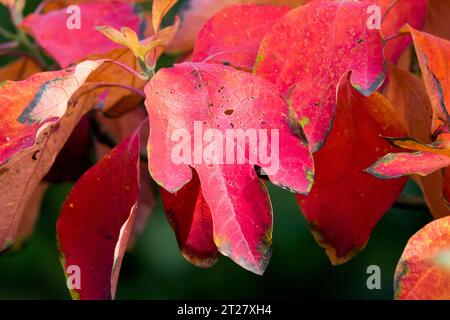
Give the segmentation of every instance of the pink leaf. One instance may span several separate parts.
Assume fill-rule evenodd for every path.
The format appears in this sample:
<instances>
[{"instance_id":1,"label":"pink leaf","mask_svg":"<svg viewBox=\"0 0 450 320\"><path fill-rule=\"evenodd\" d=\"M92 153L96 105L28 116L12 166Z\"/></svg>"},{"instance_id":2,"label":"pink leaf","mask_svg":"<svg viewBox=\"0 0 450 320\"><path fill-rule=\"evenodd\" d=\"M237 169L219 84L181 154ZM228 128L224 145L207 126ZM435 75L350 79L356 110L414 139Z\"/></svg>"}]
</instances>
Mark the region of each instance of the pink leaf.
<instances>
[{"instance_id":1,"label":"pink leaf","mask_svg":"<svg viewBox=\"0 0 450 320\"><path fill-rule=\"evenodd\" d=\"M66 8L49 12L49 13L36 15L32 14L25 18L22 25L35 38L39 45L47 51L49 55L55 59L60 66L64 68L73 63L81 60L92 54L106 53L114 49L119 47L96 30L97 26L107 25L115 28L128 27L132 29L136 32L140 31L142 20L136 10L135 5L117 1L113 1L107 2L103 1L93 2L79 4L79 26L76 25L76 12L67 12Z\"/></svg>"},{"instance_id":2,"label":"pink leaf","mask_svg":"<svg viewBox=\"0 0 450 320\"><path fill-rule=\"evenodd\" d=\"M266 188L259 180L253 168L256 164L264 169L274 184L302 193L307 193L311 187L313 171L312 159L307 145L302 139L302 131L294 114L279 95L278 89L267 81L254 75L216 64L184 63L169 69L161 69L145 87L147 109L151 125L149 141L149 170L155 181L170 192L176 192L192 179L191 167L198 173L204 197L211 211L213 222L214 240L220 252L230 257L245 268L259 274L265 270L270 253L272 212ZM226 137L226 129L234 135L241 133L255 134L261 152L267 152L272 161L262 161L256 147L246 139L244 145L240 145L236 136L220 141L220 137ZM173 160L181 140L194 152L182 152L184 159L181 163ZM228 161L217 151L222 143L222 151L226 149L225 140L233 146L232 160ZM205 130L220 136L205 143L205 149L200 145L203 135L199 130ZM208 145L215 150L213 155L207 156L206 151ZM236 143L240 151L235 152ZM241 157L245 148L245 158ZM180 135L173 141L174 135ZM260 147L266 142L265 148Z\"/></svg>"}]
</instances>

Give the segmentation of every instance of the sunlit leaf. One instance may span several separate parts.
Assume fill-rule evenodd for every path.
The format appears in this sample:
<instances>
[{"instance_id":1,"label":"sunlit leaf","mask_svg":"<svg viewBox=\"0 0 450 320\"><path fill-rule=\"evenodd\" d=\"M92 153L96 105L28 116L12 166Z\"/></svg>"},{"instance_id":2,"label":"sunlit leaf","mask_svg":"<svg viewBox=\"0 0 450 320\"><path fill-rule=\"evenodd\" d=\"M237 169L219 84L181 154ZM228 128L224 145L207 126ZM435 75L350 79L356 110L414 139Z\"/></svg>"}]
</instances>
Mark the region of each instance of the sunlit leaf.
<instances>
[{"instance_id":1,"label":"sunlit leaf","mask_svg":"<svg viewBox=\"0 0 450 320\"><path fill-rule=\"evenodd\" d=\"M366 11L374 1L363 1L359 2L347 1L314 1L291 11L278 20L262 42L255 67L256 74L263 76L278 86L283 94L297 113L313 152L318 151L323 145L331 127L336 103L336 92L339 82L345 73L351 71L351 83L362 94L369 95L381 85L384 79L384 66L383 49L380 32L376 29L369 29L367 24L370 16Z\"/></svg>"},{"instance_id":2,"label":"sunlit leaf","mask_svg":"<svg viewBox=\"0 0 450 320\"><path fill-rule=\"evenodd\" d=\"M213 221L214 240L220 252L228 256L245 268L259 274L263 272L267 264L270 253L272 222L270 201L264 185L258 179L253 167L257 165L267 172L270 180L275 184L302 193L308 193L312 182L313 168L311 155L307 145L302 139L302 132L297 120L281 97L276 87L262 78L221 65L195 63L184 63L169 69L161 69L145 88L147 98L146 104L150 122L149 155L149 170L156 182L170 192L176 192L192 179L192 168L198 173L201 184L203 195L211 210ZM238 152L230 162L221 157L214 145L220 145L224 141L209 141L210 148L214 149L211 155L203 155L197 144L191 145L195 134L194 127L204 126L204 130L214 129L225 137L227 128L234 133L249 129L255 133L260 129L277 129L278 138L269 130L264 132L272 137L267 136L265 149L258 152L267 152L271 149L270 161L263 161L256 154L258 147L252 146L247 140L243 146L233 138L227 139L228 143L237 144L240 150L246 150L243 161L237 164ZM193 152L188 155L185 162L176 164L173 159L174 148L180 144L170 140L175 131L189 136L183 137ZM271 168L279 158L279 168ZM254 137L261 143L261 136ZM198 153L203 160L197 161Z\"/></svg>"},{"instance_id":3,"label":"sunlit leaf","mask_svg":"<svg viewBox=\"0 0 450 320\"><path fill-rule=\"evenodd\" d=\"M208 20L198 35L194 48L192 60L201 62L206 60L211 63L220 63L226 65L231 65L240 69L251 70L255 62L259 47L263 38L271 28L274 22L288 12L290 8L285 6L238 5L234 5L226 8Z\"/></svg>"},{"instance_id":4,"label":"sunlit leaf","mask_svg":"<svg viewBox=\"0 0 450 320\"><path fill-rule=\"evenodd\" d=\"M407 300L450 300L450 269L449 265L450 239L450 217L445 217L430 223L420 230L410 238L396 268L394 286L396 299Z\"/></svg>"}]
</instances>

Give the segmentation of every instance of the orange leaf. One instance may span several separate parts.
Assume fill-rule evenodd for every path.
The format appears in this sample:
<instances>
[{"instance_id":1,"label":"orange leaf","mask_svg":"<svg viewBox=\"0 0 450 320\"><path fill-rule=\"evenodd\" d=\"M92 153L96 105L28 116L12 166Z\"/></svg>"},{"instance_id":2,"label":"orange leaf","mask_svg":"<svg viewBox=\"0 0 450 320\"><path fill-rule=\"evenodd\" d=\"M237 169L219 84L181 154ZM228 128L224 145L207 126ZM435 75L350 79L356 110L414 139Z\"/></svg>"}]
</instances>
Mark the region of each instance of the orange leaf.
<instances>
[{"instance_id":1,"label":"orange leaf","mask_svg":"<svg viewBox=\"0 0 450 320\"><path fill-rule=\"evenodd\" d=\"M450 300L450 217L445 217L430 223L420 230L413 236L409 240L397 266L394 283L395 289L395 298L402 300L413 300L417 299L422 300Z\"/></svg>"}]
</instances>

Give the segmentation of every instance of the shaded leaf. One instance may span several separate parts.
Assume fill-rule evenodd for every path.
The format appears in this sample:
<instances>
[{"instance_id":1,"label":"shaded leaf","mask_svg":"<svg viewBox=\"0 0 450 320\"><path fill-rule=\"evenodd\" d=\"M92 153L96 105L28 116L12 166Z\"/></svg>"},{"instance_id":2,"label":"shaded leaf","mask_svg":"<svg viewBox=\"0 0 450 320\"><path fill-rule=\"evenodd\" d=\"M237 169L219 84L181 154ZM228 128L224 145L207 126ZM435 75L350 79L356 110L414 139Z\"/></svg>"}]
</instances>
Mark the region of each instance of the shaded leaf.
<instances>
[{"instance_id":1,"label":"shaded leaf","mask_svg":"<svg viewBox=\"0 0 450 320\"><path fill-rule=\"evenodd\" d=\"M168 220L175 232L182 256L194 265L205 268L214 265L220 256L214 241L213 234L213 223L210 209L203 196L198 176L194 170L192 180L180 190L173 194L161 188L161 196Z\"/></svg>"},{"instance_id":2,"label":"shaded leaf","mask_svg":"<svg viewBox=\"0 0 450 320\"><path fill-rule=\"evenodd\" d=\"M75 182L93 165L93 161L91 153L93 149L93 141L91 135L91 129L88 118L85 115L79 122L71 134L64 146L59 153L49 172L44 178L45 181L54 183L71 182Z\"/></svg>"},{"instance_id":3,"label":"shaded leaf","mask_svg":"<svg viewBox=\"0 0 450 320\"><path fill-rule=\"evenodd\" d=\"M395 107L400 120L407 131L410 137L417 139L426 143L431 143L432 113L431 105L423 81L419 78L407 71L399 69L392 65L389 65L389 80L386 92L386 96L391 103ZM443 192L443 188L444 182L442 170L424 177L415 175L413 178L419 185L429 208L435 218L446 216L450 211L450 207L444 197Z\"/></svg>"},{"instance_id":4,"label":"shaded leaf","mask_svg":"<svg viewBox=\"0 0 450 320\"><path fill-rule=\"evenodd\" d=\"M249 70L253 68L260 44L264 36L270 29L275 21L276 21L291 9L286 6L265 6L250 4L252 5L236 5L227 7L207 21L198 35L193 52L192 61L197 61L201 62L207 59L208 62L229 65L240 69Z\"/></svg>"},{"instance_id":5,"label":"shaded leaf","mask_svg":"<svg viewBox=\"0 0 450 320\"><path fill-rule=\"evenodd\" d=\"M29 200L27 205L24 209L22 216L22 221L20 222L16 241L12 250L14 251L22 249L26 241L27 241L34 231L37 220L40 213L41 204L46 191L47 191L48 185L47 183L40 183Z\"/></svg>"},{"instance_id":6,"label":"shaded leaf","mask_svg":"<svg viewBox=\"0 0 450 320\"><path fill-rule=\"evenodd\" d=\"M450 0L429 0L429 4L425 27L425 31L434 35L438 37L443 38L450 40L450 29L448 26L448 22L450 18Z\"/></svg>"},{"instance_id":7,"label":"shaded leaf","mask_svg":"<svg viewBox=\"0 0 450 320\"><path fill-rule=\"evenodd\" d=\"M370 1L357 2L353 1L314 1L291 11L278 20L262 42L255 67L255 72L276 84L295 110L301 122L314 153L321 148L330 130L336 104L336 91L340 80L348 71L352 71L350 81L357 90L365 95L369 95L381 85L384 79L384 68L383 47L379 30L366 27L369 16L367 9L374 2Z\"/></svg>"},{"instance_id":8,"label":"shaded leaf","mask_svg":"<svg viewBox=\"0 0 450 320\"><path fill-rule=\"evenodd\" d=\"M97 299L110 299L114 298L119 273L122 260L135 219L135 212L139 191L139 130L135 134L124 140L106 156L80 178L71 191L62 208L61 214L57 223L57 233L62 264L65 274L70 266L77 266L80 271L80 288L72 288L71 293L74 299L88 300Z\"/></svg>"},{"instance_id":9,"label":"shaded leaf","mask_svg":"<svg viewBox=\"0 0 450 320\"><path fill-rule=\"evenodd\" d=\"M427 225L410 238L401 257L396 269L394 285L396 299L405 300L446 300L450 299L450 271L449 264L443 259L448 259L448 254L450 250L450 216L433 221Z\"/></svg>"},{"instance_id":10,"label":"shaded leaf","mask_svg":"<svg viewBox=\"0 0 450 320\"><path fill-rule=\"evenodd\" d=\"M146 226L156 204L155 197L155 192L156 188L155 184L151 179L146 163L140 162L140 189L136 212L136 216L132 236L129 242L129 246L133 246L136 238L143 230ZM105 117L101 114L97 114L96 119L102 132L115 141L120 141L124 139L134 132L143 122L147 117L146 111L142 108L138 108L129 112L118 118L110 119ZM102 157L109 153L111 149L110 147L102 144L98 141L96 144L97 157ZM141 136L148 137L148 127L145 126L140 129ZM141 150L145 149L147 143L147 139L141 139Z\"/></svg>"},{"instance_id":11,"label":"shaded leaf","mask_svg":"<svg viewBox=\"0 0 450 320\"><path fill-rule=\"evenodd\" d=\"M393 108L384 97L377 93L367 98L356 92L345 78L340 86L338 102L334 124L324 148L315 154L316 175L313 187L308 196L297 195L297 201L305 217L316 240L324 249L333 264L340 264L349 260L364 248L375 225L390 208L400 194L406 182L406 179L387 181L377 179L363 172L366 167L389 150L396 150L378 135L383 134L402 134L402 127L396 118L395 112Z\"/></svg>"},{"instance_id":12,"label":"shaded leaf","mask_svg":"<svg viewBox=\"0 0 450 320\"><path fill-rule=\"evenodd\" d=\"M151 125L148 149L150 173L157 183L170 192L176 192L192 179L191 167L195 169L199 176L204 197L211 210L213 220L214 240L220 252L228 256L245 268L259 274L265 270L270 254L272 219L270 201L264 185L259 180L252 166L257 165L267 172L270 179L274 184L307 194L312 183L313 163L307 144L300 139L302 132L297 120L280 96L277 88L265 80L254 75L216 64L184 63L169 69L161 69L145 88L147 109ZM256 133L260 129L278 129L279 138L275 137L271 131L265 131L267 139L262 142L261 136L255 136L259 144L266 142L267 149L259 151L264 152L271 148L271 161L263 161L256 154L258 147L251 146L247 138L244 145L233 136L226 140L233 146L232 160L227 162L219 150L224 141L205 141L213 151L209 155L205 152L206 148L199 147L194 141L194 128L200 125L206 129L213 129L224 137L228 128L234 134L252 128ZM180 136L192 150L181 163L172 159L179 143L170 140L174 132ZM279 157L279 166L270 170ZM235 153L237 143L239 150L245 150L245 155L241 152Z\"/></svg>"},{"instance_id":13,"label":"shaded leaf","mask_svg":"<svg viewBox=\"0 0 450 320\"><path fill-rule=\"evenodd\" d=\"M38 64L34 60L24 57L16 60L0 68L0 82L3 81L10 80L15 81L24 80L34 74L42 71Z\"/></svg>"},{"instance_id":14,"label":"shaded leaf","mask_svg":"<svg viewBox=\"0 0 450 320\"><path fill-rule=\"evenodd\" d=\"M156 0L152 1L152 23L155 33L158 32L162 21L164 17L169 11L177 2L179 0Z\"/></svg>"}]
</instances>

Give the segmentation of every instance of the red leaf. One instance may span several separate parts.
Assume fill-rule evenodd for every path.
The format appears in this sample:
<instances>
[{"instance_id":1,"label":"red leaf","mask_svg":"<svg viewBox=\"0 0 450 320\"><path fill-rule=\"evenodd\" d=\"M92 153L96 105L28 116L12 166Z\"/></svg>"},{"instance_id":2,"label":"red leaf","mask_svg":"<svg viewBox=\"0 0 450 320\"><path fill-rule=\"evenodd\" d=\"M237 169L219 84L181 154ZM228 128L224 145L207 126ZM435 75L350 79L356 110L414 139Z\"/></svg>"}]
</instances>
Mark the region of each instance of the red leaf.
<instances>
[{"instance_id":1,"label":"red leaf","mask_svg":"<svg viewBox=\"0 0 450 320\"><path fill-rule=\"evenodd\" d=\"M82 300L91 299L109 299L114 298L121 262L133 227L139 190L139 131L135 134L125 139L96 165L83 175L73 188L63 206L57 225L57 232L62 263L64 270L71 266L78 266L80 270L80 288L74 288L71 292L73 298Z\"/></svg>"},{"instance_id":2,"label":"red leaf","mask_svg":"<svg viewBox=\"0 0 450 320\"><path fill-rule=\"evenodd\" d=\"M108 25L115 28L119 28L125 26L139 32L142 21L134 5L116 1L106 2L100 1L79 4L80 12L80 29L75 28L69 29L67 25L70 14L66 12L66 8L39 15L31 14L23 21L22 26L35 38L39 45L47 51L49 55L55 59L60 66L64 68L73 63L81 60L91 54L107 53L119 46L108 39L95 29L97 26Z\"/></svg>"},{"instance_id":3,"label":"red leaf","mask_svg":"<svg viewBox=\"0 0 450 320\"><path fill-rule=\"evenodd\" d=\"M179 191L173 194L160 188L163 204L169 221L176 234L181 253L186 260L199 267L210 267L217 261L219 253L213 239L213 223L210 209L203 196L200 186L200 182L198 176L194 170L192 180Z\"/></svg>"},{"instance_id":4,"label":"red leaf","mask_svg":"<svg viewBox=\"0 0 450 320\"><path fill-rule=\"evenodd\" d=\"M307 196L297 196L298 203L309 224L314 237L325 250L333 264L338 264L346 262L364 248L374 227L381 217L388 211L403 189L406 179L387 181L377 179L363 172L366 167L388 150L396 150L378 135L401 134L402 127L396 119L395 112L391 105L380 94L376 93L367 98L356 92L346 80L342 82L338 95L338 104L334 124L324 148L315 154L316 176L311 193Z\"/></svg>"},{"instance_id":5,"label":"red leaf","mask_svg":"<svg viewBox=\"0 0 450 320\"><path fill-rule=\"evenodd\" d=\"M424 25L427 14L428 0L402 0L398 1L390 0L380 0L380 5L382 10L382 14L385 18L382 24L382 32L385 39L396 35L402 27L408 24L417 29L421 29ZM398 37L387 42L384 52L385 58L396 65L401 55L411 43L411 39L408 37Z\"/></svg>"},{"instance_id":6,"label":"red leaf","mask_svg":"<svg viewBox=\"0 0 450 320\"><path fill-rule=\"evenodd\" d=\"M272 26L274 22L288 12L290 8L284 6L236 5L227 7L214 16L206 22L199 34L196 41L193 53L192 61L202 61L207 59L210 62L229 65L246 70L252 70L262 39Z\"/></svg>"},{"instance_id":7,"label":"red leaf","mask_svg":"<svg viewBox=\"0 0 450 320\"><path fill-rule=\"evenodd\" d=\"M277 88L265 80L254 75L216 64L184 63L169 69L162 69L156 74L145 88L147 109L151 125L148 149L149 153L149 170L156 182L170 192L176 192L193 178L190 166L195 169L199 176L204 197L211 210L213 220L214 240L220 252L230 257L245 268L259 274L264 271L270 254L272 219L270 202L265 187L258 179L253 167L258 164L266 171L274 184L302 193L308 192L312 181L313 163L307 144L300 139L302 132L294 115L280 96ZM222 142L222 150L226 150L223 141L213 139L203 148L198 145L204 134L199 132L203 126L217 137L217 131L225 138L227 128L234 134L249 129L253 129L260 146L265 142L271 151L272 166L279 159L279 170L270 171L269 162L263 163L257 153L255 144L251 148L247 138L244 145L239 145L240 150L245 149L245 160L236 165L240 153L233 152L233 164L227 163L218 150ZM182 139L195 155L187 154L184 162L177 165L172 156L181 145L172 140L174 132L182 135L177 137L178 141ZM264 141L258 129L278 129L279 139L279 157L275 154L277 138L273 138L273 131L264 131L272 136ZM205 156L208 146L214 149L215 155ZM238 139L228 138L234 147Z\"/></svg>"},{"instance_id":8,"label":"red leaf","mask_svg":"<svg viewBox=\"0 0 450 320\"><path fill-rule=\"evenodd\" d=\"M336 91L340 80L348 71L352 71L351 82L356 89L365 95L369 95L381 85L384 79L384 67L383 48L379 30L368 28L367 24L370 17L366 10L374 1L364 1L358 2L346 0L342 1L315 1L291 11L278 20L262 42L255 67L256 74L263 76L278 86L296 111L305 130L306 135L313 151L320 150L330 129L336 104Z\"/></svg>"},{"instance_id":9,"label":"red leaf","mask_svg":"<svg viewBox=\"0 0 450 320\"><path fill-rule=\"evenodd\" d=\"M396 299L405 300L450 300L450 217L445 217L430 223L420 230L413 236L409 240L397 266L394 283Z\"/></svg>"}]
</instances>

